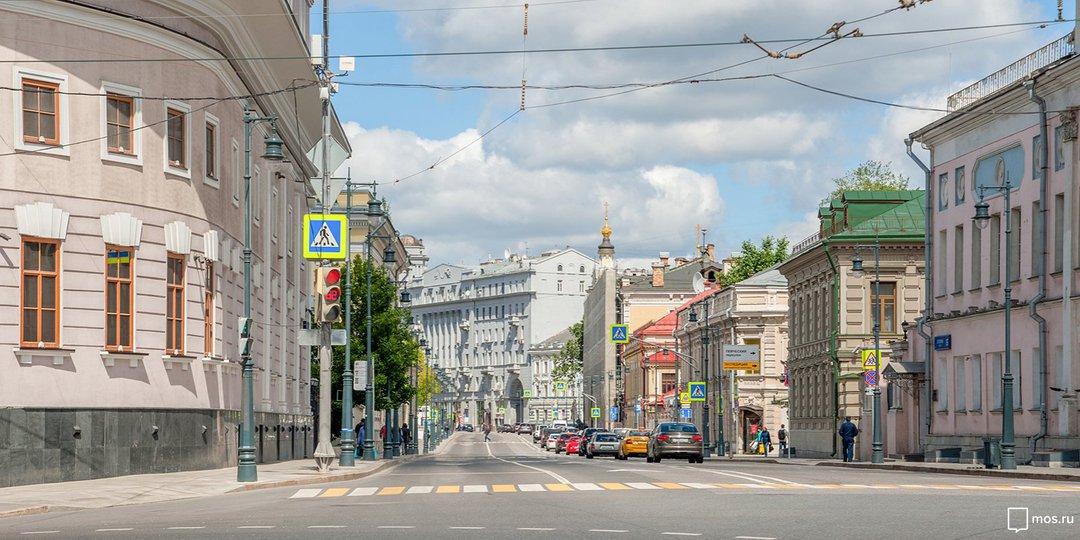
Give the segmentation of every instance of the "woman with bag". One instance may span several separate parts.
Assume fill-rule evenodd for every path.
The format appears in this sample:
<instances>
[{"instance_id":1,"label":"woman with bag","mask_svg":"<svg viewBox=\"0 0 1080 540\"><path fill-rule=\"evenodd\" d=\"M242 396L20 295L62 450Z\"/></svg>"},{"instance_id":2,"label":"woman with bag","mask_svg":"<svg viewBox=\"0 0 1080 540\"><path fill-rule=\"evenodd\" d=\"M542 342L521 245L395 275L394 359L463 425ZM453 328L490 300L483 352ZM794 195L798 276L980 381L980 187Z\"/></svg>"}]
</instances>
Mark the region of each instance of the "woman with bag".
<instances>
[{"instance_id":1,"label":"woman with bag","mask_svg":"<svg viewBox=\"0 0 1080 540\"><path fill-rule=\"evenodd\" d=\"M766 427L762 425L758 434L759 440L759 444L762 448L762 451L765 457L768 457L768 452L772 449L771 440L771 436L769 432Z\"/></svg>"}]
</instances>

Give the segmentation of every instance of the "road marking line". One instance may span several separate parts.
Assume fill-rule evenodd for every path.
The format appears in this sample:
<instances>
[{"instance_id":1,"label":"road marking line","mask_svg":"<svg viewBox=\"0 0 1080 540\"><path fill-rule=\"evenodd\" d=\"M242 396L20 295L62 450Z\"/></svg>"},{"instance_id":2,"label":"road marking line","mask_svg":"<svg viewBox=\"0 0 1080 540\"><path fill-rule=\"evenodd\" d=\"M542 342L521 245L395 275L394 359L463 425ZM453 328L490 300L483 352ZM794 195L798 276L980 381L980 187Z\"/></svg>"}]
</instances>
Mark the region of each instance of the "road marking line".
<instances>
[{"instance_id":1,"label":"road marking line","mask_svg":"<svg viewBox=\"0 0 1080 540\"><path fill-rule=\"evenodd\" d=\"M491 489L493 493L499 493L516 492L516 486L512 485L499 484L491 485Z\"/></svg>"},{"instance_id":2,"label":"road marking line","mask_svg":"<svg viewBox=\"0 0 1080 540\"><path fill-rule=\"evenodd\" d=\"M464 493L485 493L489 490L486 485L464 485Z\"/></svg>"},{"instance_id":3,"label":"road marking line","mask_svg":"<svg viewBox=\"0 0 1080 540\"><path fill-rule=\"evenodd\" d=\"M369 496L373 495L377 492L379 488L375 487L361 487L353 490L348 496Z\"/></svg>"},{"instance_id":4,"label":"road marking line","mask_svg":"<svg viewBox=\"0 0 1080 540\"><path fill-rule=\"evenodd\" d=\"M995 490L1006 490L1011 491L1016 490L1020 490L1021 488L1014 486L1005 486L997 485L995 486L985 486L986 489Z\"/></svg>"},{"instance_id":5,"label":"road marking line","mask_svg":"<svg viewBox=\"0 0 1080 540\"><path fill-rule=\"evenodd\" d=\"M313 529L336 529L345 528L345 526L341 525L311 525L306 528Z\"/></svg>"},{"instance_id":6,"label":"road marking line","mask_svg":"<svg viewBox=\"0 0 1080 540\"><path fill-rule=\"evenodd\" d=\"M58 530L46 530L44 531L31 531L20 533L24 535L49 534L53 534L61 532Z\"/></svg>"},{"instance_id":7,"label":"road marking line","mask_svg":"<svg viewBox=\"0 0 1080 540\"><path fill-rule=\"evenodd\" d=\"M323 493L318 497L340 497L345 495L351 490L348 488L330 488Z\"/></svg>"},{"instance_id":8,"label":"road marking line","mask_svg":"<svg viewBox=\"0 0 1080 540\"><path fill-rule=\"evenodd\" d=\"M640 482L629 482L625 484L632 488L642 490L650 490L661 489L661 488L650 483Z\"/></svg>"},{"instance_id":9,"label":"road marking line","mask_svg":"<svg viewBox=\"0 0 1080 540\"><path fill-rule=\"evenodd\" d=\"M485 529L485 527L477 526L452 526L448 528L454 530L481 530Z\"/></svg>"},{"instance_id":10,"label":"road marking line","mask_svg":"<svg viewBox=\"0 0 1080 540\"><path fill-rule=\"evenodd\" d=\"M926 489L929 487L925 485L919 485L906 484L898 486L902 488L915 489Z\"/></svg>"},{"instance_id":11,"label":"road marking line","mask_svg":"<svg viewBox=\"0 0 1080 540\"><path fill-rule=\"evenodd\" d=\"M103 528L101 529L96 529L95 532L115 532L130 531L134 529L132 528Z\"/></svg>"},{"instance_id":12,"label":"road marking line","mask_svg":"<svg viewBox=\"0 0 1080 540\"><path fill-rule=\"evenodd\" d=\"M1025 490L1046 491L1046 488L1034 486L1014 486L1018 489Z\"/></svg>"},{"instance_id":13,"label":"road marking line","mask_svg":"<svg viewBox=\"0 0 1080 540\"><path fill-rule=\"evenodd\" d=\"M655 482L654 484L662 488L667 489L688 489L684 486L676 483L666 482Z\"/></svg>"},{"instance_id":14,"label":"road marking line","mask_svg":"<svg viewBox=\"0 0 1080 540\"><path fill-rule=\"evenodd\" d=\"M316 497L323 489L300 489L293 495L289 498L309 498Z\"/></svg>"},{"instance_id":15,"label":"road marking line","mask_svg":"<svg viewBox=\"0 0 1080 540\"><path fill-rule=\"evenodd\" d=\"M856 484L843 484L839 487L853 489L865 489L870 487L866 485Z\"/></svg>"},{"instance_id":16,"label":"road marking line","mask_svg":"<svg viewBox=\"0 0 1080 540\"><path fill-rule=\"evenodd\" d=\"M241 529L272 529L276 527L277 526L269 525L253 525L249 526L239 526L236 528Z\"/></svg>"},{"instance_id":17,"label":"road marking line","mask_svg":"<svg viewBox=\"0 0 1080 540\"><path fill-rule=\"evenodd\" d=\"M869 488L874 489L896 489L900 486L896 485L888 484L880 484L878 485L872 485L868 486Z\"/></svg>"},{"instance_id":18,"label":"road marking line","mask_svg":"<svg viewBox=\"0 0 1080 540\"><path fill-rule=\"evenodd\" d=\"M701 536L701 533L695 533L673 532L663 532L660 534L664 535L679 536Z\"/></svg>"},{"instance_id":19,"label":"road marking line","mask_svg":"<svg viewBox=\"0 0 1080 540\"><path fill-rule=\"evenodd\" d=\"M525 527L520 527L516 529L518 530L527 531L552 531L556 530L555 528Z\"/></svg>"},{"instance_id":20,"label":"road marking line","mask_svg":"<svg viewBox=\"0 0 1080 540\"><path fill-rule=\"evenodd\" d=\"M929 489L947 490L948 489L955 489L957 488L953 485L927 485L926 488Z\"/></svg>"},{"instance_id":21,"label":"road marking line","mask_svg":"<svg viewBox=\"0 0 1080 540\"><path fill-rule=\"evenodd\" d=\"M206 526L176 526L172 527L168 527L167 530L195 530L204 529Z\"/></svg>"},{"instance_id":22,"label":"road marking line","mask_svg":"<svg viewBox=\"0 0 1080 540\"><path fill-rule=\"evenodd\" d=\"M593 483L573 483L572 486L576 489L580 491L590 491L603 490L603 488L598 486Z\"/></svg>"},{"instance_id":23,"label":"road marking line","mask_svg":"<svg viewBox=\"0 0 1080 540\"><path fill-rule=\"evenodd\" d=\"M386 487L381 489L378 493L379 496L394 495L399 495L405 491L405 487Z\"/></svg>"},{"instance_id":24,"label":"road marking line","mask_svg":"<svg viewBox=\"0 0 1080 540\"><path fill-rule=\"evenodd\" d=\"M715 487L709 484L695 483L680 483L684 486L695 489L711 489Z\"/></svg>"},{"instance_id":25,"label":"road marking line","mask_svg":"<svg viewBox=\"0 0 1080 540\"><path fill-rule=\"evenodd\" d=\"M407 490L406 494L424 494L431 493L435 486L413 486Z\"/></svg>"},{"instance_id":26,"label":"road marking line","mask_svg":"<svg viewBox=\"0 0 1080 540\"><path fill-rule=\"evenodd\" d=\"M737 477L754 482L763 483L798 484L797 483L784 480L779 478L768 476L742 472L738 472L731 470L721 470L717 471L694 467L681 467L688 470L701 471L713 474L717 474Z\"/></svg>"},{"instance_id":27,"label":"road marking line","mask_svg":"<svg viewBox=\"0 0 1080 540\"><path fill-rule=\"evenodd\" d=\"M490 445L487 445L487 450L490 457L503 462L512 464L529 469L547 474L559 482L565 484L570 484L571 482L564 477L553 472L528 465L523 464L519 462L507 460L496 456L492 453Z\"/></svg>"},{"instance_id":28,"label":"road marking line","mask_svg":"<svg viewBox=\"0 0 1080 540\"><path fill-rule=\"evenodd\" d=\"M825 488L830 489L841 488L842 486L838 484L818 484L814 487L821 488Z\"/></svg>"},{"instance_id":29,"label":"road marking line","mask_svg":"<svg viewBox=\"0 0 1080 540\"><path fill-rule=\"evenodd\" d=\"M774 537L766 537L746 536L736 536L735 539L746 540L778 540Z\"/></svg>"},{"instance_id":30,"label":"road marking line","mask_svg":"<svg viewBox=\"0 0 1080 540\"><path fill-rule=\"evenodd\" d=\"M460 491L460 486L454 485L445 485L439 486L436 490L436 494L459 493Z\"/></svg>"},{"instance_id":31,"label":"road marking line","mask_svg":"<svg viewBox=\"0 0 1080 540\"><path fill-rule=\"evenodd\" d=\"M416 527L414 526L399 526L393 525L395 526L379 526L376 528L383 529L413 529Z\"/></svg>"},{"instance_id":32,"label":"road marking line","mask_svg":"<svg viewBox=\"0 0 1080 540\"><path fill-rule=\"evenodd\" d=\"M613 482L604 482L597 484L605 489L610 490L629 490L634 489L624 484Z\"/></svg>"},{"instance_id":33,"label":"road marking line","mask_svg":"<svg viewBox=\"0 0 1080 540\"><path fill-rule=\"evenodd\" d=\"M627 530L622 530L600 529L590 529L589 532L613 533L625 533L630 532Z\"/></svg>"},{"instance_id":34,"label":"road marking line","mask_svg":"<svg viewBox=\"0 0 1080 540\"><path fill-rule=\"evenodd\" d=\"M545 484L544 487L549 491L558 492L575 491L570 485L564 484Z\"/></svg>"},{"instance_id":35,"label":"road marking line","mask_svg":"<svg viewBox=\"0 0 1080 540\"><path fill-rule=\"evenodd\" d=\"M546 491L542 485L538 484L518 484L517 486L520 492L541 492Z\"/></svg>"},{"instance_id":36,"label":"road marking line","mask_svg":"<svg viewBox=\"0 0 1080 540\"><path fill-rule=\"evenodd\" d=\"M746 485L742 484L732 484L722 483L718 483L713 485L720 488L729 489L735 489L747 487Z\"/></svg>"}]
</instances>

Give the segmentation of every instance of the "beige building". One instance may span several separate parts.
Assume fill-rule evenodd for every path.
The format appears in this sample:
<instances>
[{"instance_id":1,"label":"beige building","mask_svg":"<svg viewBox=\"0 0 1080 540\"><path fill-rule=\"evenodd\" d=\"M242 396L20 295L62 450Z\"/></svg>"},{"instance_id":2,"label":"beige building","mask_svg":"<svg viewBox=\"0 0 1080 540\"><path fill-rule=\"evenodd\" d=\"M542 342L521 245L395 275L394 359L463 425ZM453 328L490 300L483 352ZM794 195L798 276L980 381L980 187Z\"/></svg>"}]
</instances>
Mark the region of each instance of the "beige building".
<instances>
[{"instance_id":1,"label":"beige building","mask_svg":"<svg viewBox=\"0 0 1080 540\"><path fill-rule=\"evenodd\" d=\"M672 420L675 407L665 406L664 395L674 395L677 384L676 370L675 337L676 311L671 311L659 320L644 326L633 333L631 341L623 347L622 358L624 367L625 397L621 405L624 425L651 428L658 421Z\"/></svg>"},{"instance_id":2,"label":"beige building","mask_svg":"<svg viewBox=\"0 0 1080 540\"><path fill-rule=\"evenodd\" d=\"M310 2L107 2L17 2L0 5L0 52L15 91L0 93L0 166L0 302L9 316L0 321L0 485L77 480L107 476L229 466L235 462L240 400L237 321L243 310L245 103L259 116L276 115L286 161L261 160L269 123L252 123L251 198L254 395L257 460L270 461L311 455L309 352L296 339L309 307L307 263L302 258L300 222L309 208L316 167L307 156L321 136L319 88L293 81L314 79L306 45ZM348 145L334 117L335 141L347 152Z\"/></svg>"}]
</instances>

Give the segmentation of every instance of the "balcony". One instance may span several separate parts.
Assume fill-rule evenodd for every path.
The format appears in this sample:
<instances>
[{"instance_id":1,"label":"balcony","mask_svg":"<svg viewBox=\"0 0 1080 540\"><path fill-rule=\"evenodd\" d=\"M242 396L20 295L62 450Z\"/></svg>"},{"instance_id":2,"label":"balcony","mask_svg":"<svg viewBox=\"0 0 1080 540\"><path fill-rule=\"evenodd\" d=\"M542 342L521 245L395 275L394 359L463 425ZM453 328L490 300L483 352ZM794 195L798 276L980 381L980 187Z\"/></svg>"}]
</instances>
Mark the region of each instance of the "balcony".
<instances>
[{"instance_id":1,"label":"balcony","mask_svg":"<svg viewBox=\"0 0 1080 540\"><path fill-rule=\"evenodd\" d=\"M949 112L954 112L998 91L1026 77L1031 73L1075 53L1074 44L1069 42L1070 33L1033 52L1025 57L977 82L950 96L947 102L947 108Z\"/></svg>"}]
</instances>

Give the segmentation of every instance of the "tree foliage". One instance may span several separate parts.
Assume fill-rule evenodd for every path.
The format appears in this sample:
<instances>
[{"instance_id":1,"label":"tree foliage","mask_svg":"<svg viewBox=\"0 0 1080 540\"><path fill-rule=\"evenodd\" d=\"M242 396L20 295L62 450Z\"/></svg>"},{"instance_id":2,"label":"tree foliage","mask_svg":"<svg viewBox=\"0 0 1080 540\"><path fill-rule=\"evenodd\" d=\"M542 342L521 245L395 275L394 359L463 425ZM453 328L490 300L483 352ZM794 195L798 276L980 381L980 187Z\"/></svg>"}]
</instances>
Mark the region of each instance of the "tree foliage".
<instances>
[{"instance_id":1,"label":"tree foliage","mask_svg":"<svg viewBox=\"0 0 1080 540\"><path fill-rule=\"evenodd\" d=\"M907 190L909 185L909 178L891 169L891 162L883 162L872 160L867 160L841 177L833 179L835 187L822 204L827 204L830 200L839 198L844 191L868 191Z\"/></svg>"},{"instance_id":2,"label":"tree foliage","mask_svg":"<svg viewBox=\"0 0 1080 540\"><path fill-rule=\"evenodd\" d=\"M418 406L423 406L428 404L432 395L440 393L443 390L437 380L434 370L424 362L421 366L416 389Z\"/></svg>"},{"instance_id":3,"label":"tree foliage","mask_svg":"<svg viewBox=\"0 0 1080 540\"><path fill-rule=\"evenodd\" d=\"M554 361L553 374L555 378L565 380L571 380L581 373L582 367L584 346L583 345L584 332L583 321L579 321L570 327L571 337L563 346L559 353L555 354Z\"/></svg>"},{"instance_id":4,"label":"tree foliage","mask_svg":"<svg viewBox=\"0 0 1080 540\"><path fill-rule=\"evenodd\" d=\"M741 247L742 253L729 272L723 274L720 278L721 285L726 286L740 282L759 272L786 260L789 243L786 238L777 239L771 236L766 236L761 242L760 247L749 240L745 240Z\"/></svg>"}]
</instances>

